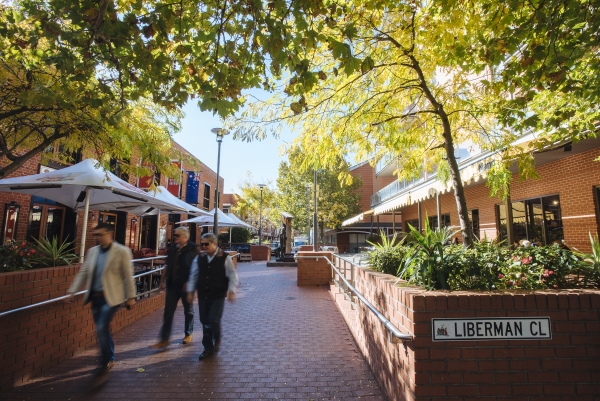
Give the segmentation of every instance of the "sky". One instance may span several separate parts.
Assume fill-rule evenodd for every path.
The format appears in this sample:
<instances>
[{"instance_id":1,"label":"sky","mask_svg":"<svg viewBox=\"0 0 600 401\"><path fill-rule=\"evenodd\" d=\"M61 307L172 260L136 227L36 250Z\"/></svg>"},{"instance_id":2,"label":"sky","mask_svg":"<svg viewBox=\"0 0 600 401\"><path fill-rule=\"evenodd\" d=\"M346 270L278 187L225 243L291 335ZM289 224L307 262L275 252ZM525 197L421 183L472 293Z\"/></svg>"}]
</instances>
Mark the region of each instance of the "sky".
<instances>
[{"instance_id":1,"label":"sky","mask_svg":"<svg viewBox=\"0 0 600 401\"><path fill-rule=\"evenodd\" d=\"M225 136L221 145L220 176L224 178L225 189L221 193L239 193L239 184L247 178L247 173L251 172L253 183L271 184L268 186L275 189L280 161L287 161L287 156L281 156L279 147L286 143L291 143L295 137L287 127L282 132L280 138L268 137L261 141L246 142L239 140L234 140L232 135ZM211 133L211 128L219 128L223 125L218 115L213 116L212 112L201 112L196 102L188 102L183 109L185 116L182 122L182 130L172 138L211 169L217 172L217 161L218 145L215 134Z\"/></svg>"}]
</instances>

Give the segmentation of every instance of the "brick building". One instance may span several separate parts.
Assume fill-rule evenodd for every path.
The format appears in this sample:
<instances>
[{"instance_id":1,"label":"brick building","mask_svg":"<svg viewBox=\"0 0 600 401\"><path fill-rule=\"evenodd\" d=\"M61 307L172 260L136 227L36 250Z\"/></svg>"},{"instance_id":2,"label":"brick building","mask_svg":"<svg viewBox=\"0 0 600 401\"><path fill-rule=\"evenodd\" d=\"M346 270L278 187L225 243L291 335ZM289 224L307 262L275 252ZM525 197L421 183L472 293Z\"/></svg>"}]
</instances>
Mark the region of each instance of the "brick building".
<instances>
[{"instance_id":1,"label":"brick building","mask_svg":"<svg viewBox=\"0 0 600 401\"><path fill-rule=\"evenodd\" d=\"M62 241L75 239L75 249L79 250L82 231L83 214L49 199L9 192L0 192L0 211L2 218L2 243L9 239L15 239L19 241L55 237ZM180 174L176 177L168 177L159 175L146 177L128 177L120 173L119 162L111 163L111 171L132 184L144 189L149 187L154 179L155 184L164 186L174 195L186 202L208 211L214 208L217 174L173 140L172 147L182 155L181 160L173 160L179 166ZM173 214L157 216L137 216L123 211L113 210L89 211L86 244L88 248L95 244L91 229L100 222L106 222L115 225L115 240L131 248L137 257L144 248L155 249L157 228L159 223L159 248L164 249L172 240L173 231L176 223L187 218L187 214L179 215ZM51 157L46 164L41 164L42 154L39 154L6 178L36 174L65 167ZM192 241L197 240L203 229L190 223ZM219 176L219 187L224 188L224 179ZM140 163L139 159L133 159L131 163ZM82 161L75 155L75 162Z\"/></svg>"},{"instance_id":2,"label":"brick building","mask_svg":"<svg viewBox=\"0 0 600 401\"><path fill-rule=\"evenodd\" d=\"M510 186L511 205L513 217L512 225L515 240L529 239L547 244L563 240L570 246L582 250L590 250L589 233L595 234L599 233L600 210L600 162L596 161L600 156L600 139L589 139L574 143L565 143L533 154L539 178L520 181L515 165ZM422 228L426 217L432 227L438 227L438 217L441 225L456 229L460 228L454 195L448 184L438 180L434 173L409 182L395 180L370 195L370 209L344 222L345 228L354 227L367 217L392 218L392 224L396 231L408 231L408 224ZM486 184L487 173L496 154L480 152L461 158L459 167L464 185L468 210L476 238L507 239L507 204L500 199L491 197L489 188ZM375 174L381 177L393 177L391 165L396 164L392 160L377 168ZM338 249L340 243L338 234Z\"/></svg>"}]
</instances>

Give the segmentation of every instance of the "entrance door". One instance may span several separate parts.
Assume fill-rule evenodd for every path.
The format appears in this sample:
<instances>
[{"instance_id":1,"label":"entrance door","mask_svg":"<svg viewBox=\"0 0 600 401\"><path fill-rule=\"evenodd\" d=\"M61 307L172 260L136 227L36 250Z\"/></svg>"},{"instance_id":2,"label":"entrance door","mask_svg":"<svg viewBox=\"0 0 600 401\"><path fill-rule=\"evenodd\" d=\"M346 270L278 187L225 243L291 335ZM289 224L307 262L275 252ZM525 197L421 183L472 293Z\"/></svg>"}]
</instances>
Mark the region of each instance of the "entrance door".
<instances>
[{"instance_id":1,"label":"entrance door","mask_svg":"<svg viewBox=\"0 0 600 401\"><path fill-rule=\"evenodd\" d=\"M112 212L101 212L99 222L111 224L111 225L116 226L118 221L117 214Z\"/></svg>"}]
</instances>

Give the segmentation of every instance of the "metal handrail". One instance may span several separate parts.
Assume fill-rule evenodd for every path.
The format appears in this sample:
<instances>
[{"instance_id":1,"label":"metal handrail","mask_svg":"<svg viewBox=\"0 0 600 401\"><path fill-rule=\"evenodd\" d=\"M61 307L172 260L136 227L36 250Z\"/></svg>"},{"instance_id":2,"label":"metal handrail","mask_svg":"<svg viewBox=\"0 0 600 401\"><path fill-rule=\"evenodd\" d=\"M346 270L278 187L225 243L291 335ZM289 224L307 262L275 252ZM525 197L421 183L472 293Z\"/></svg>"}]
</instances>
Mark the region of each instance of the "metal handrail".
<instances>
[{"instance_id":1,"label":"metal handrail","mask_svg":"<svg viewBox=\"0 0 600 401\"><path fill-rule=\"evenodd\" d=\"M66 295L25 306L2 312L0 312L0 317L25 310L44 305L52 303L69 298L71 294ZM151 269L154 267L153 261L157 259L165 259L167 256L158 256L154 257L136 259L132 260L132 263L140 262L145 261L152 261ZM137 278L155 273L164 269L166 267L162 267L156 268L146 272L135 275L131 278ZM75 296L85 294L88 290L83 290L72 294ZM153 291L152 288L151 290L140 294L136 294L136 298L147 294Z\"/></svg>"},{"instance_id":2,"label":"metal handrail","mask_svg":"<svg viewBox=\"0 0 600 401\"><path fill-rule=\"evenodd\" d=\"M324 256L297 256L298 259L303 258L310 258L315 259L324 258L343 281L347 289L356 295L362 302L384 325L389 330L390 336L390 342L395 343L405 341L411 341L414 339L411 335L403 333L397 328L382 314L354 287L328 258ZM333 254L334 256L344 260L345 259L336 254Z\"/></svg>"}]
</instances>

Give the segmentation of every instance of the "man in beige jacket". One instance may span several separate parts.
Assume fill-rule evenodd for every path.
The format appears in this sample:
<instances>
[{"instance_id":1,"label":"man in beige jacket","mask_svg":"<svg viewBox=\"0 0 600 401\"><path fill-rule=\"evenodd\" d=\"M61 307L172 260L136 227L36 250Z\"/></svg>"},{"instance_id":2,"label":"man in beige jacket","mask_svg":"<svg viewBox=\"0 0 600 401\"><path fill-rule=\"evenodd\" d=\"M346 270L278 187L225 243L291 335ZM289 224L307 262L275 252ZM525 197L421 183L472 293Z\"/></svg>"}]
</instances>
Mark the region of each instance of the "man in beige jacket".
<instances>
[{"instance_id":1,"label":"man in beige jacket","mask_svg":"<svg viewBox=\"0 0 600 401\"><path fill-rule=\"evenodd\" d=\"M96 332L101 351L101 364L96 376L105 376L114 365L114 344L109 330L109 326L113 316L123 302L129 307L135 304L136 291L133 279L133 271L130 249L113 241L114 226L106 223L100 223L94 230L94 235L98 241L99 245L89 249L82 266L68 291L70 296L65 302L73 302L74 294L85 282L87 291L84 297L84 304L90 301L92 302L91 309L96 328Z\"/></svg>"}]
</instances>

